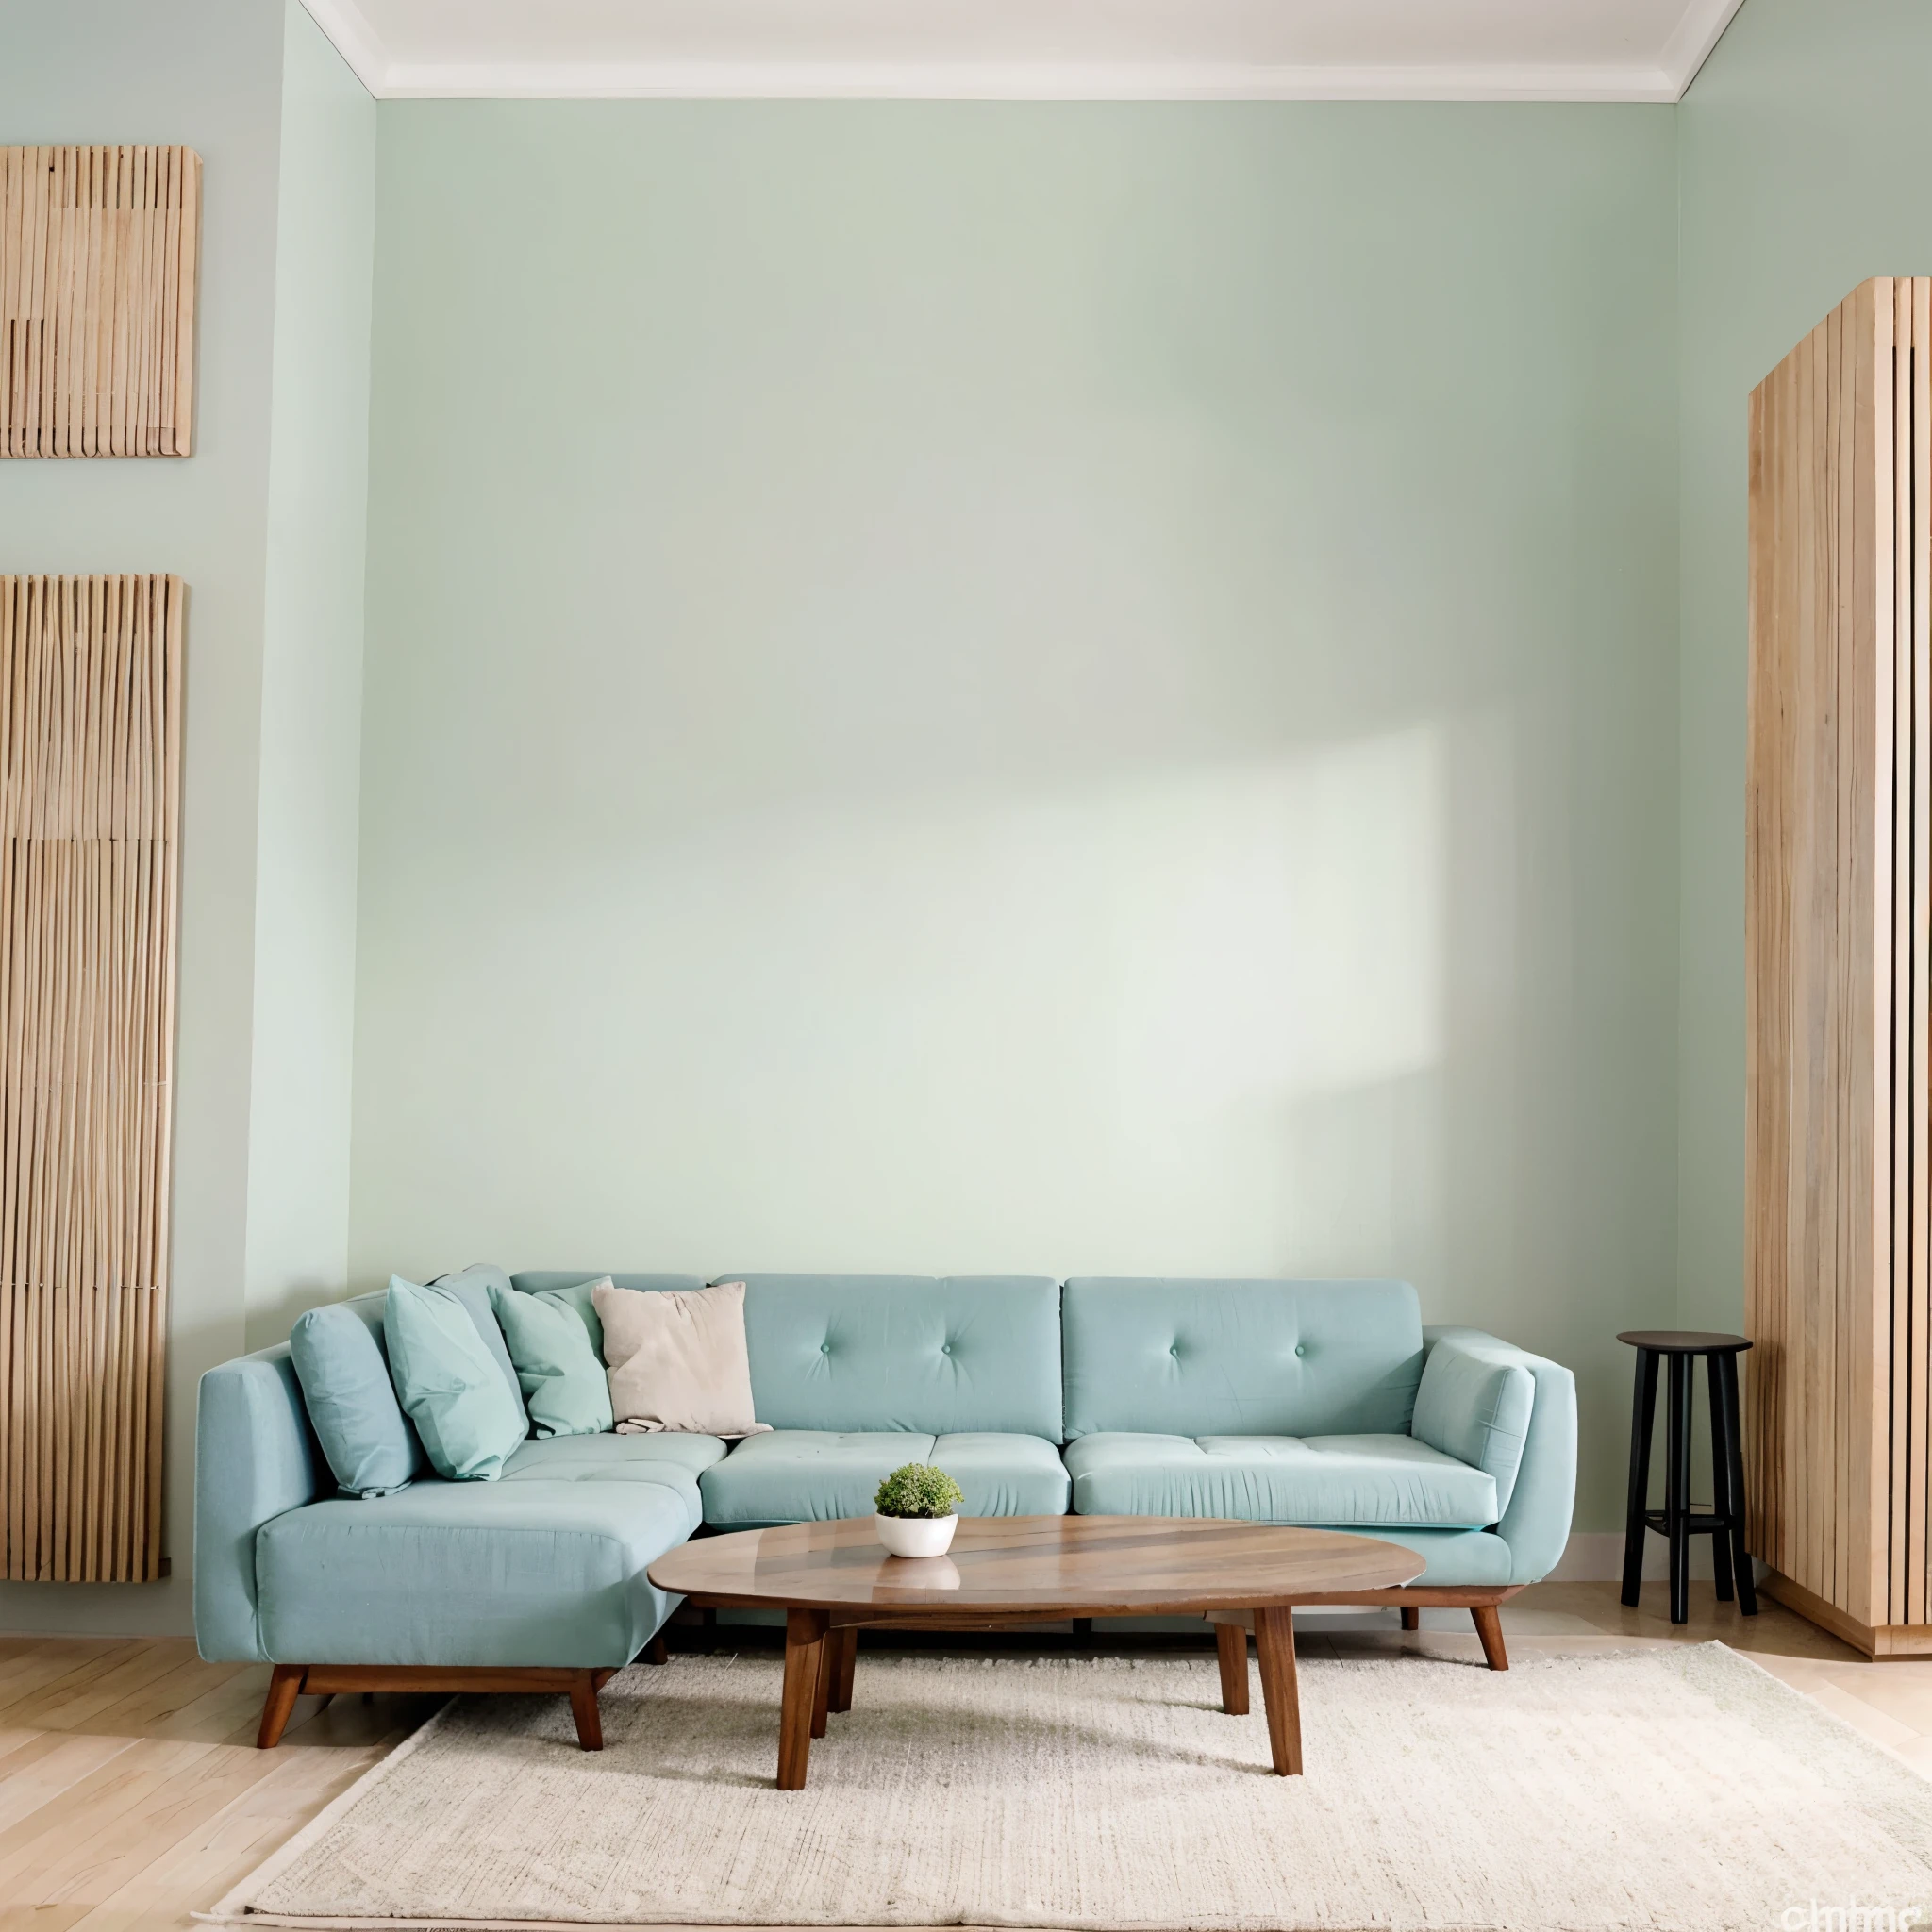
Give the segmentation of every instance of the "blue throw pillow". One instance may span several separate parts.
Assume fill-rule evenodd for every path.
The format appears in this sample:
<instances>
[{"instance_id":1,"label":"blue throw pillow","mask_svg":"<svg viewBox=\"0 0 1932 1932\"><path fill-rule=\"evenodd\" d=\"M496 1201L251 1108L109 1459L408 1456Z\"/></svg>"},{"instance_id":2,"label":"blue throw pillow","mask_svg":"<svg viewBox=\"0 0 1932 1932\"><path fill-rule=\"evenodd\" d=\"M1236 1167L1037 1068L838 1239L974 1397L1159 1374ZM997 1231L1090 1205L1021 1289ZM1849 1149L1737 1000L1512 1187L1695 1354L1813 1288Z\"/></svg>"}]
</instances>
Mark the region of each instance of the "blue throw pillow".
<instances>
[{"instance_id":1,"label":"blue throw pillow","mask_svg":"<svg viewBox=\"0 0 1932 1932\"><path fill-rule=\"evenodd\" d=\"M520 1380L492 1306L494 1293L513 1291L507 1273L490 1264L472 1264L461 1271L435 1278L429 1285L455 1295L463 1305L513 1396L522 1407L524 1400Z\"/></svg>"},{"instance_id":2,"label":"blue throw pillow","mask_svg":"<svg viewBox=\"0 0 1932 1932\"><path fill-rule=\"evenodd\" d=\"M525 1437L528 1424L520 1395L512 1395L462 1300L453 1292L391 1278L384 1323L391 1373L396 1396L413 1423L432 1463L441 1474L452 1480L495 1480L505 1462Z\"/></svg>"},{"instance_id":3,"label":"blue throw pillow","mask_svg":"<svg viewBox=\"0 0 1932 1932\"><path fill-rule=\"evenodd\" d=\"M604 1362L604 1341L602 1323L595 1310L593 1291L599 1282L609 1283L610 1277L608 1274L600 1276L588 1277L582 1282L539 1291L547 1299L573 1311L585 1327L592 1354L600 1365Z\"/></svg>"},{"instance_id":4,"label":"blue throw pillow","mask_svg":"<svg viewBox=\"0 0 1932 1932\"><path fill-rule=\"evenodd\" d=\"M423 1446L396 1399L380 1335L352 1307L340 1304L310 1309L296 1320L289 1339L292 1363L316 1436L341 1493L357 1498L381 1496L406 1487L427 1467Z\"/></svg>"},{"instance_id":5,"label":"blue throw pillow","mask_svg":"<svg viewBox=\"0 0 1932 1932\"><path fill-rule=\"evenodd\" d=\"M520 1378L524 1399L536 1435L541 1438L607 1432L613 1425L606 1366L592 1351L584 1324L568 1300L553 1292L525 1293L508 1286L492 1295L492 1304Z\"/></svg>"}]
</instances>

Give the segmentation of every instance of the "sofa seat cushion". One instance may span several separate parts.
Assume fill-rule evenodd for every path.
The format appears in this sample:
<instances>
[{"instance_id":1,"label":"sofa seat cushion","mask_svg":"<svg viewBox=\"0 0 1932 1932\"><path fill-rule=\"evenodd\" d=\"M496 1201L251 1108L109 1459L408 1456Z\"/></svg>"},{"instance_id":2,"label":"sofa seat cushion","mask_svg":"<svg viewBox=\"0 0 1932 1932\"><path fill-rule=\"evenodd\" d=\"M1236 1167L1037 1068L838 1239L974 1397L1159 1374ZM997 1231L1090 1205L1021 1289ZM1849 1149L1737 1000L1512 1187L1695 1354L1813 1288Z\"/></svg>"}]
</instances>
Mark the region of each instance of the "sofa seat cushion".
<instances>
[{"instance_id":1,"label":"sofa seat cushion","mask_svg":"<svg viewBox=\"0 0 1932 1932\"><path fill-rule=\"evenodd\" d=\"M835 1432L779 1430L745 1441L700 1474L706 1523L720 1528L871 1515L879 1480L906 1462L931 1462L955 1476L964 1491L962 1515L1064 1514L1072 1487L1057 1445L1040 1437L1006 1432L962 1432L935 1436L895 1432Z\"/></svg>"},{"instance_id":2,"label":"sofa seat cushion","mask_svg":"<svg viewBox=\"0 0 1932 1932\"><path fill-rule=\"evenodd\" d=\"M1405 1435L1198 1437L1104 1432L1080 1438L1064 1450L1076 1513L1196 1516L1308 1525L1484 1528L1497 1521L1495 1478Z\"/></svg>"},{"instance_id":3,"label":"sofa seat cushion","mask_svg":"<svg viewBox=\"0 0 1932 1932\"><path fill-rule=\"evenodd\" d=\"M389 1498L320 1502L275 1516L256 1534L259 1636L267 1657L279 1662L466 1665L622 1666L635 1656L676 1602L647 1581L646 1566L690 1535L693 1512L685 1493L665 1480L520 1480L483 1484L424 1480Z\"/></svg>"},{"instance_id":4,"label":"sofa seat cushion","mask_svg":"<svg viewBox=\"0 0 1932 1932\"><path fill-rule=\"evenodd\" d=\"M936 1439L933 1435L878 1431L852 1432L780 1429L741 1441L724 1460L706 1469L699 1477L707 1524L730 1527L838 1519L873 1514L874 1491L885 1475L907 1462L931 1462Z\"/></svg>"},{"instance_id":5,"label":"sofa seat cushion","mask_svg":"<svg viewBox=\"0 0 1932 1932\"><path fill-rule=\"evenodd\" d=\"M607 1432L583 1436L534 1439L520 1446L506 1464L505 1478L560 1475L567 1479L604 1479L588 1474L593 1471L610 1472L612 1479L631 1479L671 1470L695 1479L703 1470L724 1459L729 1446L716 1436L661 1432L644 1436L625 1436Z\"/></svg>"},{"instance_id":6,"label":"sofa seat cushion","mask_svg":"<svg viewBox=\"0 0 1932 1932\"><path fill-rule=\"evenodd\" d=\"M1038 1436L1009 1433L951 1433L939 1436L927 1459L957 1479L965 1494L959 1513L973 1516L1064 1515L1068 1509L1072 1484L1058 1445Z\"/></svg>"},{"instance_id":7,"label":"sofa seat cushion","mask_svg":"<svg viewBox=\"0 0 1932 1932\"><path fill-rule=\"evenodd\" d=\"M625 1437L610 1434L535 1439L520 1446L505 1466L504 1481L563 1481L584 1483L655 1483L673 1490L685 1501L693 1532L704 1520L698 1478L703 1469L723 1458L727 1446L717 1437L683 1436Z\"/></svg>"}]
</instances>

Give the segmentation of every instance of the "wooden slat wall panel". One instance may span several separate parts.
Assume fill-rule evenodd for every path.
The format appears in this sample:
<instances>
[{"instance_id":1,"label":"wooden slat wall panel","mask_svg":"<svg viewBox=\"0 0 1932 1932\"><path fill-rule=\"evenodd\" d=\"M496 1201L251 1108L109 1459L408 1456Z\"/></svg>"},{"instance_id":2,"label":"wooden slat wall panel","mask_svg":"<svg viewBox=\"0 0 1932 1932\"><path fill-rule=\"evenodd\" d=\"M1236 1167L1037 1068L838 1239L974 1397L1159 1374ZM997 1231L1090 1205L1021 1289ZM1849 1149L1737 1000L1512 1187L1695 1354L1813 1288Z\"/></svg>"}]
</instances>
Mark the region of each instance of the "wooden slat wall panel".
<instances>
[{"instance_id":1,"label":"wooden slat wall panel","mask_svg":"<svg viewBox=\"0 0 1932 1932\"><path fill-rule=\"evenodd\" d=\"M1747 1327L1757 1344L1748 1361L1747 1450L1752 1546L1816 1613L1884 1655L1932 1649L1932 279L1867 282L1768 375L1751 398L1750 629L1747 828Z\"/></svg>"},{"instance_id":2,"label":"wooden slat wall panel","mask_svg":"<svg viewBox=\"0 0 1932 1932\"><path fill-rule=\"evenodd\" d=\"M1927 1351L1932 1342L1932 279L1921 277L1909 281L1909 347L1899 358L1900 391L1910 398L1895 414L1910 453L1900 473L1910 476L1910 489L1900 492L1897 518L1911 575L1910 597L1900 599L1908 621L1914 689L1912 977L1907 1002L1913 1049L1909 1107L1914 1195L1908 1290L1902 1298L1907 1319L1892 1327L1891 1350L1907 1361L1903 1380L1907 1395L1904 1466L1895 1478L1904 1490L1906 1591L1892 1594L1890 1622L1917 1626L1932 1622L1932 1591L1927 1589L1932 1539L1928 1539L1928 1474L1932 1474L1932 1446L1927 1434Z\"/></svg>"},{"instance_id":3,"label":"wooden slat wall panel","mask_svg":"<svg viewBox=\"0 0 1932 1932\"><path fill-rule=\"evenodd\" d=\"M191 450L201 161L192 149L167 146L0 147L0 456L19 458L187 456Z\"/></svg>"},{"instance_id":4,"label":"wooden slat wall panel","mask_svg":"<svg viewBox=\"0 0 1932 1932\"><path fill-rule=\"evenodd\" d=\"M1877 1452L1885 1440L1892 1253L1905 1232L1893 1121L1900 1047L1894 1026L1895 924L1911 878L1898 870L1894 774L1898 755L1892 350L1895 296L1890 282L1867 284L1804 341L1752 396L1747 963L1748 1326L1758 1345L1747 1359L1753 1548L1778 1571L1861 1620L1883 1614L1890 1485Z\"/></svg>"},{"instance_id":5,"label":"wooden slat wall panel","mask_svg":"<svg viewBox=\"0 0 1932 1932\"><path fill-rule=\"evenodd\" d=\"M7 1578L36 1580L150 1580L160 1574L161 1381L165 1345L185 590L169 576L0 577L0 1505Z\"/></svg>"},{"instance_id":6,"label":"wooden slat wall panel","mask_svg":"<svg viewBox=\"0 0 1932 1932\"><path fill-rule=\"evenodd\" d=\"M1863 742L1856 758L1855 819L1874 825L1874 842L1855 849L1859 908L1867 936L1862 994L1867 1014L1856 1045L1863 1065L1862 1112L1851 1122L1857 1159L1854 1184L1863 1207L1862 1237L1841 1291L1850 1329L1844 1438L1848 1492L1841 1542L1848 1608L1861 1623L1880 1620L1888 1598L1885 1525L1888 1509L1886 1393L1889 1379L1893 1157L1894 928L1904 912L1892 899L1898 803L1895 763L1901 696L1897 681L1896 499L1892 421L1896 382L1894 283L1875 282L1846 310L1856 358L1848 358L1845 407L1853 413L1852 553L1846 619L1868 665L1874 696Z\"/></svg>"},{"instance_id":7,"label":"wooden slat wall panel","mask_svg":"<svg viewBox=\"0 0 1932 1932\"><path fill-rule=\"evenodd\" d=\"M1913 350L1910 282L1901 278L1894 286L1895 370L1903 368L1905 379L1894 381L1891 419L1893 494L1893 654L1896 704L1891 762L1892 904L1891 1232L1886 1315L1886 1394L1882 1466L1888 1504L1883 1532L1886 1562L1883 1600L1889 1610L1907 1594L1907 1493L1896 1458L1903 1457L1906 1441L1895 1426L1903 1406L1898 1375L1906 1357L1894 1343L1909 1318L1913 1258L1924 1208L1916 1180L1913 1124L1915 1063L1924 1047L1912 1025L1915 874L1921 859L1915 838L1917 795L1914 739L1922 696L1912 654L1910 516L1912 494L1909 368Z\"/></svg>"}]
</instances>

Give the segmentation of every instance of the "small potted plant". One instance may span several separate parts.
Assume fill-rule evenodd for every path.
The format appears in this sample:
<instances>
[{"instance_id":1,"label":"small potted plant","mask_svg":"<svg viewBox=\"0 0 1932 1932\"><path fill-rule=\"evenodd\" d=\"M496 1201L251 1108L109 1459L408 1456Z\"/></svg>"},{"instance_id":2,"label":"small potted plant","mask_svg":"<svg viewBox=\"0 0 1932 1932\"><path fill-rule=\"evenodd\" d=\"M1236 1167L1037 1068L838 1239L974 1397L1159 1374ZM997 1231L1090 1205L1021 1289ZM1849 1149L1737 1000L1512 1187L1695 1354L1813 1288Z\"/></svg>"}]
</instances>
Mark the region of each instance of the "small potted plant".
<instances>
[{"instance_id":1,"label":"small potted plant","mask_svg":"<svg viewBox=\"0 0 1932 1932\"><path fill-rule=\"evenodd\" d=\"M895 1557L918 1558L940 1557L949 1549L958 1522L957 1510L964 1496L959 1485L937 1466L910 1462L893 1471L881 1482L874 1495L878 1541Z\"/></svg>"}]
</instances>

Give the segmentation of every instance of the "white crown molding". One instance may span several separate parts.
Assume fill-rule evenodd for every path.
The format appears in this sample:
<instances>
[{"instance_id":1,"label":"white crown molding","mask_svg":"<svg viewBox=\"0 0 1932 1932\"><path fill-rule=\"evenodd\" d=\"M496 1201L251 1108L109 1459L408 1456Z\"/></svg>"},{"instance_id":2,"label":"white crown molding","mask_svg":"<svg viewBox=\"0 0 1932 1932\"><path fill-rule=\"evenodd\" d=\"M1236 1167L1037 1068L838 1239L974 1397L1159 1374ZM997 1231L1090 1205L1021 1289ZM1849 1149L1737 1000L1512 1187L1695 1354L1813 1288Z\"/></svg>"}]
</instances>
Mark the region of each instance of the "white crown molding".
<instances>
[{"instance_id":1,"label":"white crown molding","mask_svg":"<svg viewBox=\"0 0 1932 1932\"><path fill-rule=\"evenodd\" d=\"M1690 0L1680 24L1664 51L1661 63L1674 83L1673 99L1680 99L1695 78L1741 6L1744 0Z\"/></svg>"},{"instance_id":2,"label":"white crown molding","mask_svg":"<svg viewBox=\"0 0 1932 1932\"><path fill-rule=\"evenodd\" d=\"M1743 0L1691 0L1658 66L1268 66L1256 63L1173 63L771 62L405 63L393 61L356 0L304 0L304 6L372 94L378 98L740 99L872 99L1064 101L1674 102L1681 97Z\"/></svg>"},{"instance_id":3,"label":"white crown molding","mask_svg":"<svg viewBox=\"0 0 1932 1932\"><path fill-rule=\"evenodd\" d=\"M307 11L372 95L379 99L386 95L390 62L379 38L354 0L302 0Z\"/></svg>"},{"instance_id":4,"label":"white crown molding","mask_svg":"<svg viewBox=\"0 0 1932 1932\"><path fill-rule=\"evenodd\" d=\"M1249 64L789 63L722 62L698 64L391 65L379 92L387 98L865 99L1060 101L1674 101L1677 92L1672 76L1659 69L1487 67L1456 68L1269 67Z\"/></svg>"}]
</instances>

